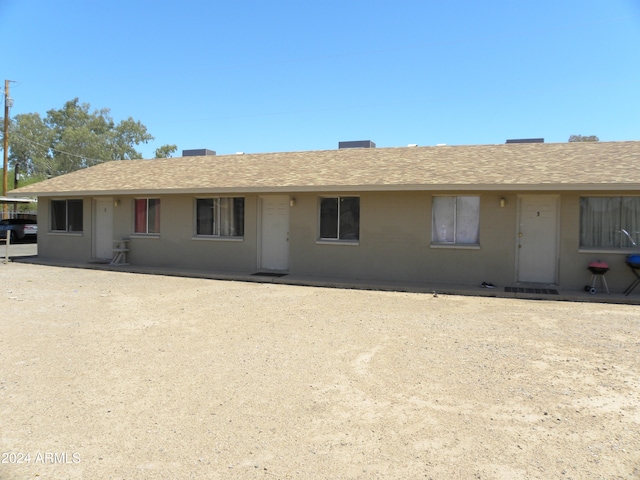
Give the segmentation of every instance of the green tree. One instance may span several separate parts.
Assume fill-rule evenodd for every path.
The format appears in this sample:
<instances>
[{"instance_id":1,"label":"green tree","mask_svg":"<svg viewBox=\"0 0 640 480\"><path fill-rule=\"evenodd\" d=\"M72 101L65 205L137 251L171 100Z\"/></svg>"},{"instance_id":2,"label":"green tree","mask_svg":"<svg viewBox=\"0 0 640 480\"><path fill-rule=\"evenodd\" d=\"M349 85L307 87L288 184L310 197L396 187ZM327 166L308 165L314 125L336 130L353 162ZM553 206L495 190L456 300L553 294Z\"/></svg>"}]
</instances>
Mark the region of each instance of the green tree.
<instances>
[{"instance_id":1,"label":"green tree","mask_svg":"<svg viewBox=\"0 0 640 480\"><path fill-rule=\"evenodd\" d=\"M578 135L571 135L569 138L568 142L598 142L599 140L598 136L592 135L588 136Z\"/></svg>"},{"instance_id":2,"label":"green tree","mask_svg":"<svg viewBox=\"0 0 640 480\"><path fill-rule=\"evenodd\" d=\"M168 144L160 147L155 150L155 158L169 158L173 156L171 155L177 151L177 146L175 145L168 145Z\"/></svg>"},{"instance_id":3,"label":"green tree","mask_svg":"<svg viewBox=\"0 0 640 480\"><path fill-rule=\"evenodd\" d=\"M17 115L12 123L9 138L10 151L9 156L12 166L21 172L41 178L52 177L107 161L142 158L141 154L134 147L154 139L145 126L131 117L116 124L110 115L110 110L106 108L90 111L90 105L75 99L67 102L61 109L50 109L43 120L37 113Z\"/></svg>"},{"instance_id":4,"label":"green tree","mask_svg":"<svg viewBox=\"0 0 640 480\"><path fill-rule=\"evenodd\" d=\"M20 114L11 120L9 137L10 141L9 162L14 168L16 179L20 173L20 176L38 176L39 172L44 172L51 169L51 165L52 159L50 155L51 142L52 138L50 129L46 125L38 113L31 113L27 114Z\"/></svg>"}]
</instances>

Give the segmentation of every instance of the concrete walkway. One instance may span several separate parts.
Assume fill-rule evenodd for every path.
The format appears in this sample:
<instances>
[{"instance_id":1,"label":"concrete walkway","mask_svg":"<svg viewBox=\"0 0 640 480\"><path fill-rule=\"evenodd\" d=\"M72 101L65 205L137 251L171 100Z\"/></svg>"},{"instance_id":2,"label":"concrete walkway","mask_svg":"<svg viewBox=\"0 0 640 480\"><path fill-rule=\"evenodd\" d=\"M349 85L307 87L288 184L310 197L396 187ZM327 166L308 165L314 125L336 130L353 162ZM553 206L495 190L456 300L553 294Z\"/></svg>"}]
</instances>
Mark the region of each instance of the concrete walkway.
<instances>
[{"instance_id":1,"label":"concrete walkway","mask_svg":"<svg viewBox=\"0 0 640 480\"><path fill-rule=\"evenodd\" d=\"M15 262L62 267L127 272L132 273L234 281L334 288L410 292L436 295L441 294L485 297L516 298L538 300L629 304L640 305L640 286L628 296L615 292L608 294L600 292L593 295L583 290L577 291L557 289L557 294L535 292L509 291L504 287L512 287L516 285L500 286L490 289L477 286L437 283L423 283L358 279L348 280L336 278L294 275L275 276L257 275L253 272L217 272L193 269L182 269L162 267L150 267L130 265L117 266L106 263L90 263L53 261L40 258L35 254L35 244L11 246L10 259Z\"/></svg>"}]
</instances>

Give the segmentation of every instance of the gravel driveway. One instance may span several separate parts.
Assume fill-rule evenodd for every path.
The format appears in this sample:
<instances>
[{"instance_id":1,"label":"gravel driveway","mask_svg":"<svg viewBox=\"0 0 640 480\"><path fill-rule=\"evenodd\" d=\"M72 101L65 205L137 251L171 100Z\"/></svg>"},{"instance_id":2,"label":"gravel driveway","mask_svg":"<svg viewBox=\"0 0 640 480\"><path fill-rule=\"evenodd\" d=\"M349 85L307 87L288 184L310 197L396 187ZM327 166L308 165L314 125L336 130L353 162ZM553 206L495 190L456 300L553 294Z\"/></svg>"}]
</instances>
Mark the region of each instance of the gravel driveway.
<instances>
[{"instance_id":1,"label":"gravel driveway","mask_svg":"<svg viewBox=\"0 0 640 480\"><path fill-rule=\"evenodd\" d=\"M494 479L640 479L640 306L538 301L333 289L157 276L12 263L0 266L3 313L0 324L0 479L174 479L191 478L232 479L471 478Z\"/></svg>"}]
</instances>

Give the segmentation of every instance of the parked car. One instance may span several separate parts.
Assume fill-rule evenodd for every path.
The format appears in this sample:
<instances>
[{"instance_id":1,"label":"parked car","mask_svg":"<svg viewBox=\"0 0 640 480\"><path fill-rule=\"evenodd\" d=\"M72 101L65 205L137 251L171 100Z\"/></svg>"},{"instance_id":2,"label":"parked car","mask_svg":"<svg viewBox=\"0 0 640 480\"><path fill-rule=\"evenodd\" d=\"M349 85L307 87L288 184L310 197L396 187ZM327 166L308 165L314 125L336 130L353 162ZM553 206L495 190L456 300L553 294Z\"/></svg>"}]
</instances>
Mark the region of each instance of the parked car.
<instances>
[{"instance_id":1,"label":"parked car","mask_svg":"<svg viewBox=\"0 0 640 480\"><path fill-rule=\"evenodd\" d=\"M25 236L29 237L30 236L37 236L37 234L38 228L37 223L29 223L25 224L24 229Z\"/></svg>"},{"instance_id":2,"label":"parked car","mask_svg":"<svg viewBox=\"0 0 640 480\"><path fill-rule=\"evenodd\" d=\"M25 238L25 236L33 237L37 235L37 223L35 220L27 219L5 219L0 221L0 239L6 239L6 232L10 230L11 242Z\"/></svg>"}]
</instances>

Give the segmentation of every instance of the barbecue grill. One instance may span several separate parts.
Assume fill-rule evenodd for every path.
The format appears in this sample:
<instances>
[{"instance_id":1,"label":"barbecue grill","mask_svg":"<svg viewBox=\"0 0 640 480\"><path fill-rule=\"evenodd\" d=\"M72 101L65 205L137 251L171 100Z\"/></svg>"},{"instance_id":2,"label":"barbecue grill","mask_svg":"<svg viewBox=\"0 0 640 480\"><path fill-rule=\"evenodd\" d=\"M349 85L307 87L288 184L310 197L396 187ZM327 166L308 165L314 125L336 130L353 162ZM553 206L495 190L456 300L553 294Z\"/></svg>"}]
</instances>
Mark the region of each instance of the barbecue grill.
<instances>
[{"instance_id":1,"label":"barbecue grill","mask_svg":"<svg viewBox=\"0 0 640 480\"><path fill-rule=\"evenodd\" d=\"M609 271L609 267L607 263L597 260L599 261L593 261L589 263L587 268L592 274L590 284L585 286L585 290L591 294L597 293L597 289L595 287L597 279L600 278L601 287L604 287L608 295L610 293L608 287L605 277L605 273Z\"/></svg>"},{"instance_id":2,"label":"barbecue grill","mask_svg":"<svg viewBox=\"0 0 640 480\"><path fill-rule=\"evenodd\" d=\"M640 254L633 254L626 257L626 263L629 267L636 278L627 288L624 292L625 296L629 295L640 283L640 272L639 274L640 266Z\"/></svg>"}]
</instances>

